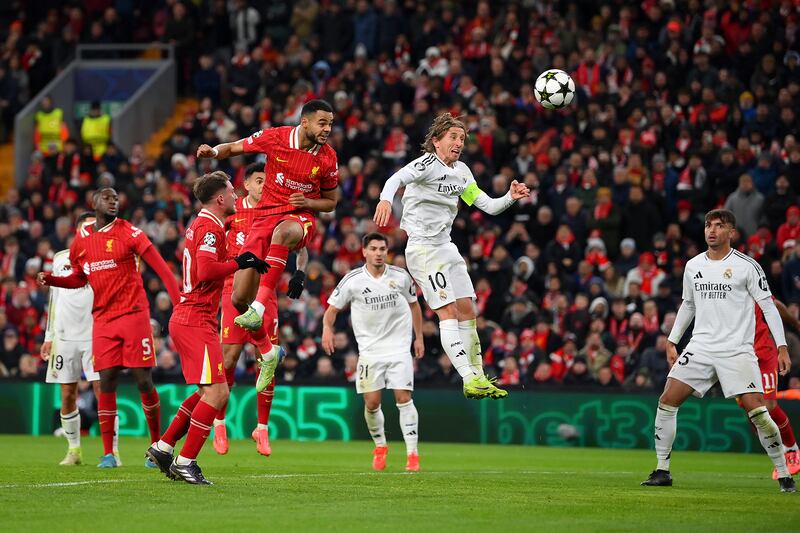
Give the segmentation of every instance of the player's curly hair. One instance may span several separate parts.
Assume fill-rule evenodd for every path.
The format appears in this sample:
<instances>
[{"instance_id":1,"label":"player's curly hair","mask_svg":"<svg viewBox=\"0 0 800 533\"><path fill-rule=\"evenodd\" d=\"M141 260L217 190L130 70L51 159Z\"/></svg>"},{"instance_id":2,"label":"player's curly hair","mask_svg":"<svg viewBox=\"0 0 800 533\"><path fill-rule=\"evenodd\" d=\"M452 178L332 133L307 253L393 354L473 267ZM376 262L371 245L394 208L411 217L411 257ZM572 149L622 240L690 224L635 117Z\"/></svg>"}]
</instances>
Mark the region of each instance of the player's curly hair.
<instances>
[{"instance_id":1,"label":"player's curly hair","mask_svg":"<svg viewBox=\"0 0 800 533\"><path fill-rule=\"evenodd\" d=\"M217 170L204 175L196 180L193 187L194 196L203 204L207 203L219 193L221 189L225 189L230 178L225 172Z\"/></svg>"},{"instance_id":2,"label":"player's curly hair","mask_svg":"<svg viewBox=\"0 0 800 533\"><path fill-rule=\"evenodd\" d=\"M705 217L705 224L709 224L711 221L718 220L724 224L734 228L736 228L736 218L733 212L729 210L725 209L715 209L706 213Z\"/></svg>"},{"instance_id":3,"label":"player's curly hair","mask_svg":"<svg viewBox=\"0 0 800 533\"><path fill-rule=\"evenodd\" d=\"M435 148L433 144L433 140L440 140L447 132L451 127L457 127L464 130L465 136L468 132L467 127L461 119L461 117L453 117L449 112L445 112L435 118L427 133L423 144L422 145L422 150L427 153L435 153Z\"/></svg>"}]
</instances>

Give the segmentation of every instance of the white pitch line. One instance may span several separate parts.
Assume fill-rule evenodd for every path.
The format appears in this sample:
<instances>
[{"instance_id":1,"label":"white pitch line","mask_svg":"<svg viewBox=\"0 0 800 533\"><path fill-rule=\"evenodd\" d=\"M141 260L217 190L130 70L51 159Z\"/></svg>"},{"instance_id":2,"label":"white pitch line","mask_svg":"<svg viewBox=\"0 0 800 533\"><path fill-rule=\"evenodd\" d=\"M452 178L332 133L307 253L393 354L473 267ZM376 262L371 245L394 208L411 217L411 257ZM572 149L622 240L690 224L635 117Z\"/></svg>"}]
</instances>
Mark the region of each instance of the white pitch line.
<instances>
[{"instance_id":1,"label":"white pitch line","mask_svg":"<svg viewBox=\"0 0 800 533\"><path fill-rule=\"evenodd\" d=\"M100 484L125 483L138 480L120 479L115 479L113 480L93 480L70 482L62 482L39 484L16 484L0 485L0 489L13 488L39 488L62 487L79 486L83 485Z\"/></svg>"}]
</instances>

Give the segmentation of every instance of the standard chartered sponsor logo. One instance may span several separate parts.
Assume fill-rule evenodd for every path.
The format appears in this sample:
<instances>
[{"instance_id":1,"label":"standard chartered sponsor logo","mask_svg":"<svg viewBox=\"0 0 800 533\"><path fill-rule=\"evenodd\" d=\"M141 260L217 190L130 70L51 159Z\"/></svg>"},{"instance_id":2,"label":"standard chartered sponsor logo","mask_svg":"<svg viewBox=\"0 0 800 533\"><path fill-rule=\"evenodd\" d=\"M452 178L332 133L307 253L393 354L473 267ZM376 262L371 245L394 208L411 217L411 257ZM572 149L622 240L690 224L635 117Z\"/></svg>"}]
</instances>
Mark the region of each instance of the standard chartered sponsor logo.
<instances>
[{"instance_id":1,"label":"standard chartered sponsor logo","mask_svg":"<svg viewBox=\"0 0 800 533\"><path fill-rule=\"evenodd\" d=\"M117 267L117 265L114 259L110 259L106 260L98 261L89 263L89 269L91 272L95 272L104 270L113 269Z\"/></svg>"}]
</instances>

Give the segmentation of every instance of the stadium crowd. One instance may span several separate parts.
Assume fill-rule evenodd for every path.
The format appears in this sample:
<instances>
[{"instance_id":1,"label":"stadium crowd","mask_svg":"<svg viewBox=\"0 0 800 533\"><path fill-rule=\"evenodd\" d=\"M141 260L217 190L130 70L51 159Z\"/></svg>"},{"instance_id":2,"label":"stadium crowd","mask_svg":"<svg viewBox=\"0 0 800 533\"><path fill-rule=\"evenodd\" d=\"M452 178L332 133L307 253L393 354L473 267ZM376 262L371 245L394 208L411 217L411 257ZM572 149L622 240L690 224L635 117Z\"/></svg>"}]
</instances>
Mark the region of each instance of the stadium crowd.
<instances>
[{"instance_id":1,"label":"stadium crowd","mask_svg":"<svg viewBox=\"0 0 800 533\"><path fill-rule=\"evenodd\" d=\"M197 176L217 167L228 172L239 187L248 159L196 161L197 145L231 141L267 127L297 123L301 104L318 96L333 103L338 118L330 142L339 155L341 200L334 214L324 215L311 247L305 294L298 300L280 297L281 338L289 354L278 374L278 381L344 382L354 380L356 348L341 314L334 355L325 356L318 342L327 298L343 275L361 263L360 235L375 229L371 219L384 180L415 156L432 117L444 110L463 116L471 131L462 158L472 169L480 186L495 197L504 194L513 178L527 183L532 195L496 218L464 207L454 224L453 239L466 257L476 287L480 331L486 364L504 385L661 389L667 376L665 342L681 298L683 267L688 258L704 250L702 213L721 205L734 211L740 228L737 246L762 264L773 292L797 315L800 304L800 118L800 8L794 1L610 1L434 2L381 0L234 2L124 1L98 0L77 3L37 2L21 13L4 7L8 22L0 47L0 110L7 131L11 118L72 56L75 44L158 40L175 44L181 64L179 90L199 102L153 159L139 145L126 155L111 143L98 158L73 135L54 156L33 155L29 179L8 194L0 208L0 328L3 332L0 374L32 378L43 372L38 353L46 320L47 294L33 279L70 240L74 216L90 206L90 190L110 184L120 192L123 216L144 229L179 276L183 231L196 210L190 188ZM179 360L165 332L172 306L157 277L145 272L158 356L157 380L180 379ZM577 102L564 111L549 112L537 105L531 88L537 74L550 67L569 71L578 86ZM429 312L424 327L426 356L416 363L418 383L461 383L439 345L436 323ZM389 237L394 263L403 267L404 233L398 227L399 201ZM800 388L797 369L781 385ZM800 369L800 351L793 336L789 346ZM252 372L252 353L240 370L240 377Z\"/></svg>"}]
</instances>

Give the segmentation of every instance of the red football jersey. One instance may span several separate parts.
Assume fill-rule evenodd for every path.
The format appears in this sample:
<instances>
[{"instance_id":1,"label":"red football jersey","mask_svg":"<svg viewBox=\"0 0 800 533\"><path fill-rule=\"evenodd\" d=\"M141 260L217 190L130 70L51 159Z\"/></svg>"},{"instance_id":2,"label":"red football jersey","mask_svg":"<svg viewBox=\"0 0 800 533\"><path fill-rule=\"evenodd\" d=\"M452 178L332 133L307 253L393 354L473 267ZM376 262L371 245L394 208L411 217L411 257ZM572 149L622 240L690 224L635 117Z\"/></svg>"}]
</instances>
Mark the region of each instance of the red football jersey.
<instances>
[{"instance_id":1,"label":"red football jersey","mask_svg":"<svg viewBox=\"0 0 800 533\"><path fill-rule=\"evenodd\" d=\"M94 224L81 229L77 234L70 248L70 255L73 272L85 275L94 292L93 317L96 322L106 322L127 314L149 310L148 302L139 268L139 258L152 244L144 232L125 220L118 218L97 231Z\"/></svg>"},{"instance_id":2,"label":"red football jersey","mask_svg":"<svg viewBox=\"0 0 800 533\"><path fill-rule=\"evenodd\" d=\"M764 317L763 312L759 306L755 304L756 324L754 342L754 350L758 359L766 361L778 357L778 352L777 348Z\"/></svg>"},{"instance_id":3,"label":"red football jersey","mask_svg":"<svg viewBox=\"0 0 800 533\"><path fill-rule=\"evenodd\" d=\"M205 323L212 323L214 328L218 328L217 316L224 282L224 278L212 281L198 281L198 256L204 254L210 255L213 261L224 262L228 256L225 244L225 231L223 221L203 208L185 233L185 245L182 264L183 276L180 302L174 308L171 320L183 325L199 325Z\"/></svg>"},{"instance_id":4,"label":"red football jersey","mask_svg":"<svg viewBox=\"0 0 800 533\"><path fill-rule=\"evenodd\" d=\"M266 175L262 196L257 207L261 215L268 214L287 213L298 210L287 202L290 194L303 193L308 199L319 199L322 191L334 190L338 185L338 165L336 153L329 145L317 145L308 151L300 149L299 127L284 126L259 131L246 138L243 144L245 153L264 153L267 157L264 171Z\"/></svg>"},{"instance_id":5,"label":"red football jersey","mask_svg":"<svg viewBox=\"0 0 800 533\"><path fill-rule=\"evenodd\" d=\"M248 196L243 196L236 200L236 213L228 217L225 222L226 240L227 253L230 259L239 255L239 251L244 243L255 218L262 213L250 203ZM233 284L233 274L225 279L224 288L224 293L231 293Z\"/></svg>"}]
</instances>

